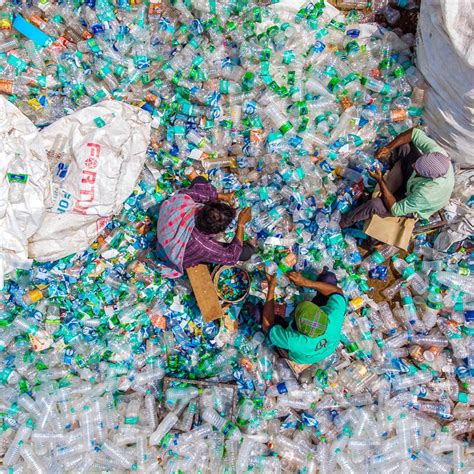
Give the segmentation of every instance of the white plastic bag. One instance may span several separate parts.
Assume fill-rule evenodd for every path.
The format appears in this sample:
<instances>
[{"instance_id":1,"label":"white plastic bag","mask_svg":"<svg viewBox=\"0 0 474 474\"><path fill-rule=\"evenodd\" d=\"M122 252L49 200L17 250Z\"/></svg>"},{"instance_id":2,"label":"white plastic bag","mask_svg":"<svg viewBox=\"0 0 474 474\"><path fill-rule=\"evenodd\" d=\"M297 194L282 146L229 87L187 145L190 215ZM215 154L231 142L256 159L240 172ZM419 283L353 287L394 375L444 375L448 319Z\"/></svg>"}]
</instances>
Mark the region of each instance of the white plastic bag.
<instances>
[{"instance_id":1,"label":"white plastic bag","mask_svg":"<svg viewBox=\"0 0 474 474\"><path fill-rule=\"evenodd\" d=\"M417 45L417 64L429 87L425 95L425 109L424 118L429 128L430 135L448 151L452 159L463 167L472 167L474 163L474 155L472 148L474 137L474 54L472 33L474 28L473 0L422 0L419 19Z\"/></svg>"},{"instance_id":2,"label":"white plastic bag","mask_svg":"<svg viewBox=\"0 0 474 474\"><path fill-rule=\"evenodd\" d=\"M3 285L3 280L5 275L17 268L28 268L31 264L27 254L27 239L36 232L42 221L46 207L50 202L50 185L51 181L48 163L42 139L33 123L17 108L0 95L0 289Z\"/></svg>"},{"instance_id":3,"label":"white plastic bag","mask_svg":"<svg viewBox=\"0 0 474 474\"><path fill-rule=\"evenodd\" d=\"M132 192L143 166L150 138L151 118L148 113L139 108L115 101L106 101L62 118L45 129L41 133L46 149L55 151L59 135L66 138L61 146L63 166L59 169L68 169L66 177L62 180L58 179L55 172L58 168L54 165L53 180L53 204L46 214L43 224L30 239L29 256L39 261L55 260L85 249L94 241L107 222L106 218L119 212L123 203ZM50 157L54 160L54 153L50 153Z\"/></svg>"},{"instance_id":4,"label":"white plastic bag","mask_svg":"<svg viewBox=\"0 0 474 474\"><path fill-rule=\"evenodd\" d=\"M444 209L445 216L447 217L448 225L439 233L434 242L434 247L439 250L446 251L455 243L460 242L474 234L474 210L467 203L473 199L474 191L474 170L465 170L456 173L454 190L449 203Z\"/></svg>"}]
</instances>

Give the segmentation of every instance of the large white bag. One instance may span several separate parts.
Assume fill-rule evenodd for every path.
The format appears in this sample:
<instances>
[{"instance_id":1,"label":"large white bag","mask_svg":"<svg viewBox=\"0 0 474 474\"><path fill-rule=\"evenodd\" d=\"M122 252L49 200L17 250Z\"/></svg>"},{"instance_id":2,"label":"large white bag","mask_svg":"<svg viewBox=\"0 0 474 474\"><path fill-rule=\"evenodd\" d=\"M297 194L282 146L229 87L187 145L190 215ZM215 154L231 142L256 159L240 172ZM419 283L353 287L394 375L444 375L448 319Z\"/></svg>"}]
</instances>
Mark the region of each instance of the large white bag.
<instances>
[{"instance_id":1,"label":"large white bag","mask_svg":"<svg viewBox=\"0 0 474 474\"><path fill-rule=\"evenodd\" d=\"M123 203L132 192L143 166L150 138L151 116L143 110L117 101L105 101L62 118L40 132L47 150L55 151L58 142L64 144L61 148L64 163L69 166L66 177L62 181L53 176L53 205L48 211L40 228L30 239L29 256L39 261L55 260L85 249L94 241L106 223L108 217L119 212ZM61 135L68 140L61 140Z\"/></svg>"},{"instance_id":2,"label":"large white bag","mask_svg":"<svg viewBox=\"0 0 474 474\"><path fill-rule=\"evenodd\" d=\"M429 87L425 95L425 110L424 117L429 127L430 135L448 151L452 159L463 167L472 167L474 163L473 143L474 139L474 44L473 39L474 23L473 0L422 0L419 20L417 46L417 64Z\"/></svg>"},{"instance_id":3,"label":"large white bag","mask_svg":"<svg viewBox=\"0 0 474 474\"><path fill-rule=\"evenodd\" d=\"M28 268L31 264L27 254L27 242L29 237L36 232L42 221L46 206L49 202L51 178L44 145L36 127L24 114L0 95L0 289L3 285L3 276L17 268Z\"/></svg>"}]
</instances>

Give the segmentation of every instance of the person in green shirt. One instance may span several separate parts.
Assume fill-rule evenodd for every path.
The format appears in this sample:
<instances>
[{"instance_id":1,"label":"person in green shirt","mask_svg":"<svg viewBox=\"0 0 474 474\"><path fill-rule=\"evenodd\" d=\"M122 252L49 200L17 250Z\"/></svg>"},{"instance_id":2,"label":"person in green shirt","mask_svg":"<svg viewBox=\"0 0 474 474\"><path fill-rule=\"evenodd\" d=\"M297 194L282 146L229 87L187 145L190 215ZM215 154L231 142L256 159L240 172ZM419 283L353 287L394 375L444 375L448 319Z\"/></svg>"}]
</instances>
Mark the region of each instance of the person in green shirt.
<instances>
[{"instance_id":1,"label":"person in green shirt","mask_svg":"<svg viewBox=\"0 0 474 474\"><path fill-rule=\"evenodd\" d=\"M381 171L377 169L369 174L378 182L382 196L373 198L343 216L340 224L342 228L350 227L357 222L368 219L373 215L402 217L403 216L427 219L434 213L445 206L449 202L454 186L454 170L446 151L424 133L421 129L413 128L401 134L377 153L376 158L389 161L392 167L387 176L383 177Z\"/></svg>"},{"instance_id":2,"label":"person in green shirt","mask_svg":"<svg viewBox=\"0 0 474 474\"><path fill-rule=\"evenodd\" d=\"M286 328L281 324L275 324L274 297L276 282L276 276L267 276L268 284L268 291L262 317L262 331L268 334L270 342L275 346L287 350L289 359L297 363L306 364L316 363L329 356L334 352L339 344L347 303L342 291L337 285L336 275L325 268L316 281L309 280L296 272L289 273L288 277L295 285L317 290L318 294L312 301L306 301L301 303L296 307L293 319Z\"/></svg>"}]
</instances>

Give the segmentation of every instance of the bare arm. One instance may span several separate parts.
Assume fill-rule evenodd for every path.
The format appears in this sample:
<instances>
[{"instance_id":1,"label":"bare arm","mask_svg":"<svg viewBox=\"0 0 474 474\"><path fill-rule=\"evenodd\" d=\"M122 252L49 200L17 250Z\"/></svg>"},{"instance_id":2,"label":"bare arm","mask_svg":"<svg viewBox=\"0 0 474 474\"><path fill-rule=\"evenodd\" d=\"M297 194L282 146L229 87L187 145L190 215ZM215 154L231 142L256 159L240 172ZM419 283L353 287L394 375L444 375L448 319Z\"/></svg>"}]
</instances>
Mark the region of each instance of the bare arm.
<instances>
[{"instance_id":1,"label":"bare arm","mask_svg":"<svg viewBox=\"0 0 474 474\"><path fill-rule=\"evenodd\" d=\"M407 130L399 135L391 142L386 146L391 150L392 150L400 146L408 143L411 141L412 137L413 128Z\"/></svg>"},{"instance_id":2,"label":"bare arm","mask_svg":"<svg viewBox=\"0 0 474 474\"><path fill-rule=\"evenodd\" d=\"M218 193L218 198L219 200L227 202L230 205L232 205L234 200L235 192L231 192L229 193Z\"/></svg>"},{"instance_id":3,"label":"bare arm","mask_svg":"<svg viewBox=\"0 0 474 474\"><path fill-rule=\"evenodd\" d=\"M376 158L380 159L387 158L393 150L400 146L409 143L412 139L413 127L397 136L394 140L387 145L381 148L376 154Z\"/></svg>"},{"instance_id":4,"label":"bare arm","mask_svg":"<svg viewBox=\"0 0 474 474\"><path fill-rule=\"evenodd\" d=\"M296 285L317 290L320 293L325 296L328 296L335 293L343 294L342 290L337 286L329 283L317 281L310 280L304 277L298 272L293 272L288 274L289 279Z\"/></svg>"},{"instance_id":5,"label":"bare arm","mask_svg":"<svg viewBox=\"0 0 474 474\"><path fill-rule=\"evenodd\" d=\"M269 277L267 275L268 286L268 290L265 304L263 309L262 320L262 329L264 333L267 333L275 323L274 300L276 281L275 276Z\"/></svg>"},{"instance_id":6,"label":"bare arm","mask_svg":"<svg viewBox=\"0 0 474 474\"><path fill-rule=\"evenodd\" d=\"M245 227L245 224L242 224L239 222L236 229L235 238L236 239L242 243L243 243Z\"/></svg>"},{"instance_id":7,"label":"bare arm","mask_svg":"<svg viewBox=\"0 0 474 474\"><path fill-rule=\"evenodd\" d=\"M381 193L381 197L384 204L390 213L390 211L393 205L397 202L396 199L389 189L382 175L380 169L376 168L374 172L369 172L370 176L376 180L379 185Z\"/></svg>"},{"instance_id":8,"label":"bare arm","mask_svg":"<svg viewBox=\"0 0 474 474\"><path fill-rule=\"evenodd\" d=\"M235 237L240 243L243 243L244 237L245 226L251 219L251 209L248 207L241 211L238 217L237 226Z\"/></svg>"},{"instance_id":9,"label":"bare arm","mask_svg":"<svg viewBox=\"0 0 474 474\"><path fill-rule=\"evenodd\" d=\"M389 213L393 205L397 202L394 196L389 189L382 176L382 178L378 182L382 195L381 197Z\"/></svg>"}]
</instances>

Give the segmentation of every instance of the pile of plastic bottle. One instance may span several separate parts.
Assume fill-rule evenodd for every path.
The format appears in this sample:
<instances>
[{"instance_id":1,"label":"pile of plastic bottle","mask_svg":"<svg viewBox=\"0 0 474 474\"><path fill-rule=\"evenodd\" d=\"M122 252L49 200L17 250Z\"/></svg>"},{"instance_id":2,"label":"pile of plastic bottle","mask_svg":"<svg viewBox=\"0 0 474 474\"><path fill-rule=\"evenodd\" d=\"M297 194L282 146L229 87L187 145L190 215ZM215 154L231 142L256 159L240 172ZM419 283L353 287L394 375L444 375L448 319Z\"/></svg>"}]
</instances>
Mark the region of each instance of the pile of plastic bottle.
<instances>
[{"instance_id":1,"label":"pile of plastic bottle","mask_svg":"<svg viewBox=\"0 0 474 474\"><path fill-rule=\"evenodd\" d=\"M106 98L128 101L153 114L153 137L140 183L103 235L84 252L11 275L0 295L0 454L7 472L237 472L443 472L470 472L474 467L473 449L466 436L474 431L474 284L469 242L460 243L450 254L433 250L432 236L417 236L413 252L403 259L394 247L384 246L363 259L358 248L361 231L341 232L339 219L372 183L367 171L379 163L373 156L378 148L420 121L423 83L411 60L413 38L358 24L354 13L345 16L318 0L297 10L284 5L242 0L150 2L68 1L8 2L0 12L0 90L39 126ZM316 275L326 266L335 272L349 302L340 348L332 357L307 369L298 379L268 345L258 323L240 306L228 310L240 329L231 333L218 322L203 323L187 279L165 280L153 258L155 205L188 182L184 171L190 166L207 173L217 188L235 192L239 207L252 206L253 217L247 231L259 251L244 267L253 276L249 301L261 301L263 270L278 274L277 298L287 303L287 315L307 293L291 285L285 274L292 269ZM51 38L42 48L15 30L12 24L18 14ZM398 278L379 295L371 293L371 278L386 279L389 264ZM193 380L206 379L218 384L207 386L173 383L163 390L164 375ZM238 401L227 386L233 382L238 388Z\"/></svg>"}]
</instances>

